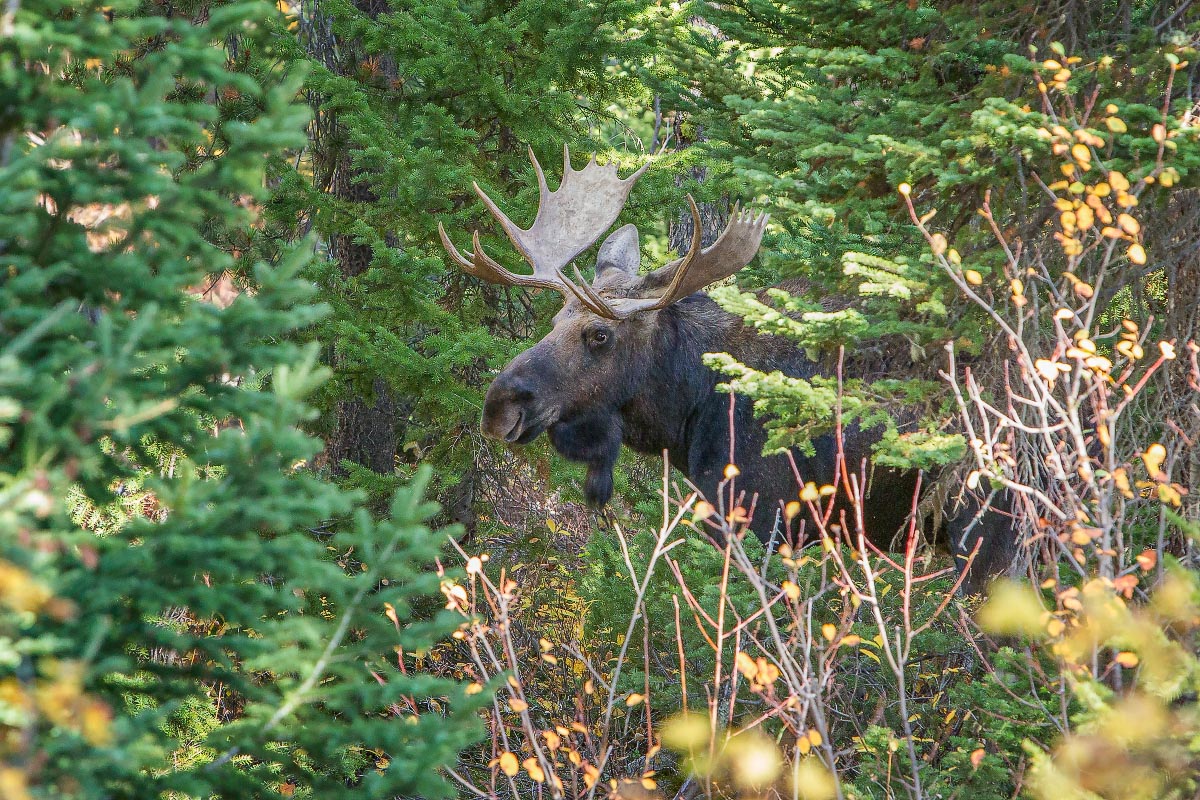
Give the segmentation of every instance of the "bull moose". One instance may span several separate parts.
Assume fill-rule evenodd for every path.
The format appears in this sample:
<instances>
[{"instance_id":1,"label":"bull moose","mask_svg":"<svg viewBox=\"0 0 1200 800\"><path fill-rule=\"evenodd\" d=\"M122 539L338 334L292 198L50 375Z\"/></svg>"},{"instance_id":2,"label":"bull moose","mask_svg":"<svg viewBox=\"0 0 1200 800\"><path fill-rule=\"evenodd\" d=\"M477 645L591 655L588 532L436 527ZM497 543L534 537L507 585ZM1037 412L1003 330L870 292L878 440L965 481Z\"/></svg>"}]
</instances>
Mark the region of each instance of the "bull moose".
<instances>
[{"instance_id":1,"label":"bull moose","mask_svg":"<svg viewBox=\"0 0 1200 800\"><path fill-rule=\"evenodd\" d=\"M733 401L715 390L720 377L702 362L704 353L725 352L756 369L811 379L818 367L788 340L755 332L700 291L747 266L759 248L769 216L735 208L723 232L713 244L702 248L700 216L695 201L688 196L695 231L687 254L643 275L638 230L630 223L609 234L599 249L590 285L575 267L573 280L562 270L612 227L646 165L622 180L615 165L600 166L593 157L582 170L573 169L565 147L563 177L557 190L551 191L535 154L529 149L541 195L535 219L529 230L519 228L476 184L475 191L532 269L532 274L514 274L484 252L476 230L471 251L459 252L439 223L441 242L456 263L469 275L497 284L555 290L566 299L543 340L516 357L493 381L486 395L481 426L486 436L522 446L545 432L560 455L586 465L585 497L593 506L602 507L612 498L614 466L622 444L644 454L664 453L703 495L716 501L733 450L739 469L738 489L757 499L749 526L764 541L771 537L781 504L797 497L797 476L785 455L762 456L766 434L749 398L739 396ZM968 502L949 516L952 547L962 564L979 545L966 587L978 590L986 577L1005 569L1013 554L1013 536L1003 514ZM864 526L876 542L888 542L907 520L917 482L916 473L877 469L863 500ZM800 477L820 483L833 483L837 452L832 435L816 439L814 456L792 453ZM868 431L851 430L843 436L843 453L849 464L861 463L877 438Z\"/></svg>"}]
</instances>

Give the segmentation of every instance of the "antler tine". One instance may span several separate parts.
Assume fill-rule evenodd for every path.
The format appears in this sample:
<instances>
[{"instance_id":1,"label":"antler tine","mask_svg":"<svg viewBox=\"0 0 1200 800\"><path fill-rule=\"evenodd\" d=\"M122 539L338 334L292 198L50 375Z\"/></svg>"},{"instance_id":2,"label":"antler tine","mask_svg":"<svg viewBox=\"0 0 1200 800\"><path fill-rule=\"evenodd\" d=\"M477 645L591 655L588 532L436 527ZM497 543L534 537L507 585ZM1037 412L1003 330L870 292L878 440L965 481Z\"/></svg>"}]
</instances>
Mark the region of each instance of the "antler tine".
<instances>
[{"instance_id":1,"label":"antler tine","mask_svg":"<svg viewBox=\"0 0 1200 800\"><path fill-rule=\"evenodd\" d=\"M518 275L508 270L485 253L480 242L478 230L473 233L473 252L469 252L465 255L459 251L449 238L440 221L438 225L439 236L444 247L453 260L469 275L485 281L502 285L519 285L539 288L560 290L556 283L531 276Z\"/></svg>"},{"instance_id":2,"label":"antler tine","mask_svg":"<svg viewBox=\"0 0 1200 800\"><path fill-rule=\"evenodd\" d=\"M534 267L534 274L537 274L537 266L528 250L521 240L520 235L523 231L515 224L481 188L476 181L472 183L476 192L495 219L499 222L502 228L516 249L521 253L522 257ZM540 165L537 166L541 184L544 185L544 176L540 176Z\"/></svg>"},{"instance_id":3,"label":"antler tine","mask_svg":"<svg viewBox=\"0 0 1200 800\"><path fill-rule=\"evenodd\" d=\"M475 182L475 191L521 255L534 268L531 275L511 273L484 253L476 234L473 245L475 252L463 254L454 247L440 224L439 231L443 244L455 262L473 276L496 283L554 289L568 296L578 297L590 307L594 306L610 316L613 312L592 292L589 297L562 274L561 269L600 238L616 219L623 208L634 183L647 170L648 162L624 180L619 177L615 163L605 167L598 166L594 155L582 170L571 168L569 148L564 146L564 166L562 179L557 190L550 191L543 170L531 147L529 153L539 187L539 207L533 223L528 230L518 227Z\"/></svg>"},{"instance_id":4,"label":"antler tine","mask_svg":"<svg viewBox=\"0 0 1200 800\"><path fill-rule=\"evenodd\" d=\"M673 302L677 297L687 295L677 295L679 286L687 274L691 265L702 250L703 227L700 212L693 196L689 192L687 196L693 223L693 235L688 251L675 267L671 282L663 292L660 301L661 305L653 306L660 309ZM733 216L737 217L739 205L735 204Z\"/></svg>"},{"instance_id":5,"label":"antler tine","mask_svg":"<svg viewBox=\"0 0 1200 800\"><path fill-rule=\"evenodd\" d=\"M557 270L557 276L565 287L588 309L599 316L615 320L624 319L609 304L609 303L590 286L580 273L578 267L574 268L576 281L571 281L561 270Z\"/></svg>"},{"instance_id":6,"label":"antler tine","mask_svg":"<svg viewBox=\"0 0 1200 800\"><path fill-rule=\"evenodd\" d=\"M533 150L532 146L528 146L528 154L535 172L539 187L539 206L545 203L550 193L544 172Z\"/></svg>"},{"instance_id":7,"label":"antler tine","mask_svg":"<svg viewBox=\"0 0 1200 800\"><path fill-rule=\"evenodd\" d=\"M660 309L740 270L755 256L770 217L766 212L756 215L751 209L743 210L737 203L724 230L711 247L700 249L701 229L699 211L694 200L689 194L688 198L695 227L691 246L688 253L647 276L645 282L650 286L668 284L656 298L623 298L610 303L611 308L622 318L645 311Z\"/></svg>"},{"instance_id":8,"label":"antler tine","mask_svg":"<svg viewBox=\"0 0 1200 800\"><path fill-rule=\"evenodd\" d=\"M602 317L617 320L622 318L612 306L585 281L577 266L574 270L577 284L569 284L573 287L578 286L587 297L585 305Z\"/></svg>"}]
</instances>

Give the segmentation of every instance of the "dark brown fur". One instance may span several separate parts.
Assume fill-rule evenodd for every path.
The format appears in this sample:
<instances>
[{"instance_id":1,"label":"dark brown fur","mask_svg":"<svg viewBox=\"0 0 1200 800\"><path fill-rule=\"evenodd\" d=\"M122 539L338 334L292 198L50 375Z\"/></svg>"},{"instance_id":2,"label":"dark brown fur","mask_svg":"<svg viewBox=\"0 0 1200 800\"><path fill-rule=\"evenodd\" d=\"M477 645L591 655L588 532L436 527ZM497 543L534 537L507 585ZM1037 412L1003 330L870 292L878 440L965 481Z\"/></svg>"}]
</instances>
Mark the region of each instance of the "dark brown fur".
<instances>
[{"instance_id":1,"label":"dark brown fur","mask_svg":"<svg viewBox=\"0 0 1200 800\"><path fill-rule=\"evenodd\" d=\"M818 368L787 340L755 333L700 292L665 308L616 322L599 317L572 301L556 316L553 330L539 343L517 357L493 382L484 404L483 429L490 435L523 445L544 431L563 457L588 465L585 493L592 505L603 506L612 497L612 471L622 444L647 455L667 452L671 462L715 505L722 506L718 491L730 454L730 397L715 390L720 377L702 363L703 353L726 352L751 367L764 371L777 370L794 377L812 377ZM761 456L766 434L747 397L733 398L733 451L740 473L732 488L757 499L751 527L765 541L775 533L780 505L797 497L797 483L785 456ZM916 487L916 474L881 468L871 474L865 504L865 527L876 543L886 547L907 519ZM955 551L970 551L981 534L988 544L984 570L974 570L970 589L981 588L982 579L1003 569L1011 558L1011 532L1005 539L1003 522L990 512ZM832 436L817 439L814 456L793 453L802 480L833 484L836 450ZM852 428L843 438L848 463L856 466L869 457L876 436ZM961 535L977 505L952 516L951 533Z\"/></svg>"}]
</instances>

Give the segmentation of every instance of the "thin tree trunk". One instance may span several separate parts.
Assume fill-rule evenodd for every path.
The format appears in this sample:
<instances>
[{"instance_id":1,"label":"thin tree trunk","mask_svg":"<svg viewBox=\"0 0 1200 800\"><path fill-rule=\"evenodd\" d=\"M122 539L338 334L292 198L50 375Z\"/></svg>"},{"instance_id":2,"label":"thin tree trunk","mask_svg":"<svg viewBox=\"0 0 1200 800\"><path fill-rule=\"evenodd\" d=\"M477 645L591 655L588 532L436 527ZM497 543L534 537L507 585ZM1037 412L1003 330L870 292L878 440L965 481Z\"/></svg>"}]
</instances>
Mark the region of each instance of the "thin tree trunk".
<instances>
[{"instance_id":1,"label":"thin tree trunk","mask_svg":"<svg viewBox=\"0 0 1200 800\"><path fill-rule=\"evenodd\" d=\"M390 473L395 469L397 452L397 404L390 388L382 378L374 378L370 395L351 394L337 404L335 428L327 443L327 454L333 474L343 474L342 460L359 464L379 473ZM330 190L334 197L347 204L366 205L376 202L377 198L366 182L360 180L363 172L352 165L352 147L345 143L343 151L336 157ZM344 278L354 278L368 269L374 257L373 246L354 241L351 235L335 234L330 238L330 251ZM372 19L387 9L387 3L382 0L355 0L354 7ZM353 69L358 60L354 43L345 43L346 56L338 66L343 70ZM332 142L345 142L344 137L332 137Z\"/></svg>"}]
</instances>

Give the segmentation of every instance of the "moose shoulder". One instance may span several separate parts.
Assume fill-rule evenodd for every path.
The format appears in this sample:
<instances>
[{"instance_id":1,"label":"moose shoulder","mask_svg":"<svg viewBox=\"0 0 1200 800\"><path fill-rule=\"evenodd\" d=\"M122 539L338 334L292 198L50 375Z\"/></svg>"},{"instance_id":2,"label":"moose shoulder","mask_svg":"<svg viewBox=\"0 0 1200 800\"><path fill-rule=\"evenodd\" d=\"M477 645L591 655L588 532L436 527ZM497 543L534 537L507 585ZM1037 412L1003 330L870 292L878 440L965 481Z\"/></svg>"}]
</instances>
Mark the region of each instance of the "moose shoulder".
<instances>
[{"instance_id":1,"label":"moose shoulder","mask_svg":"<svg viewBox=\"0 0 1200 800\"><path fill-rule=\"evenodd\" d=\"M586 497L598 507L612 498L612 472L622 444L645 454L668 452L671 461L714 504L732 451L741 473L735 487L753 502L752 530L764 540L772 536L781 504L796 497L798 480L786 456L762 456L766 434L748 399L717 393L718 375L702 363L703 353L724 352L761 371L777 370L794 377L813 377L817 368L790 341L754 333L699 290L745 267L758 250L768 217L735 209L726 228L712 246L701 248L699 212L689 195L695 234L687 254L643 276L638 231L630 224L615 230L601 245L590 285L576 269L572 280L562 269L612 227L643 167L626 179L619 179L615 166L601 167L593 161L576 172L565 150L562 185L552 193L531 150L540 190L540 205L532 228L521 230L476 186L477 193L533 269L532 275L513 274L483 252L476 232L470 252L460 253L439 225L443 246L467 273L491 282L556 290L566 301L543 340L516 357L494 380L486 395L482 423L485 435L523 445L545 432L560 455L587 465ZM968 502L951 515L951 544L961 557L977 549L969 589L1006 567L1013 554L1013 534L1003 515ZM907 519L916 485L916 474L876 468L866 490L864 528L880 545L889 542ZM801 479L833 483L837 449L831 436L816 440L814 456L792 453ZM851 465L866 459L875 440L869 432L850 430L843 438L844 455Z\"/></svg>"}]
</instances>

